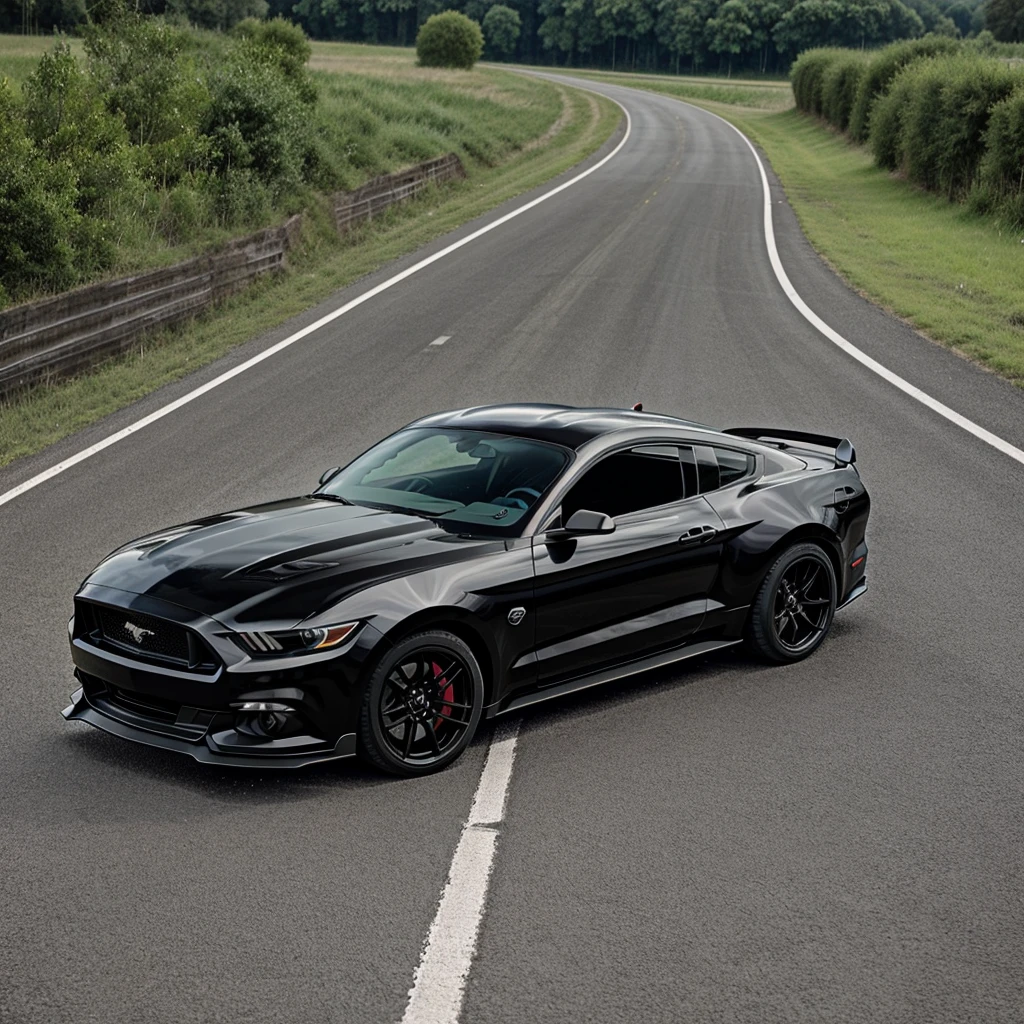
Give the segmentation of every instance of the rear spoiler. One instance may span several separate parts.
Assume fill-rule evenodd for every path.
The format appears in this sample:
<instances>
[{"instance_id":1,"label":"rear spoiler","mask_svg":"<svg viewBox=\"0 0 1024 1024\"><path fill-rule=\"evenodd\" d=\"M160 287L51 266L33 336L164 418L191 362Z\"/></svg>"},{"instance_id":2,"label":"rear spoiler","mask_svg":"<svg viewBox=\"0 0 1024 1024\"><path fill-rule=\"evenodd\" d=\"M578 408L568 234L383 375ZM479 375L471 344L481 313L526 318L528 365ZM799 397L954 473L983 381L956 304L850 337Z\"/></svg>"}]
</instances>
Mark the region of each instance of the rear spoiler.
<instances>
[{"instance_id":1,"label":"rear spoiler","mask_svg":"<svg viewBox=\"0 0 1024 1024\"><path fill-rule=\"evenodd\" d=\"M722 433L764 442L782 450L790 448L798 448L808 445L826 449L833 453L837 467L850 465L856 462L856 452L849 439L785 429L767 428L736 427L723 430Z\"/></svg>"}]
</instances>

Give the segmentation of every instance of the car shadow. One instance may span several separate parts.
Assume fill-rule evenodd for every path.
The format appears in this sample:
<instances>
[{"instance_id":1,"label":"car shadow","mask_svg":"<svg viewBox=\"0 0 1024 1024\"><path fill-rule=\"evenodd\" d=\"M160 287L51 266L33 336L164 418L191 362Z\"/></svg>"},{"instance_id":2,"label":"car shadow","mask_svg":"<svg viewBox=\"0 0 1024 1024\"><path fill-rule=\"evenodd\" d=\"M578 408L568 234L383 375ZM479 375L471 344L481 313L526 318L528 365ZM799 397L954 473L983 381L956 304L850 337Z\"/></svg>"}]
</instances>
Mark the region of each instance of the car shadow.
<instances>
[{"instance_id":1,"label":"car shadow","mask_svg":"<svg viewBox=\"0 0 1024 1024\"><path fill-rule=\"evenodd\" d=\"M539 725L562 718L601 714L620 709L625 705L649 699L655 694L680 690L699 683L740 679L747 680L754 674L764 677L766 682L802 664L772 664L750 653L742 644L674 664L640 673L540 702L519 712L524 723ZM858 623L851 619L835 619L825 644L855 638L859 631Z\"/></svg>"}]
</instances>

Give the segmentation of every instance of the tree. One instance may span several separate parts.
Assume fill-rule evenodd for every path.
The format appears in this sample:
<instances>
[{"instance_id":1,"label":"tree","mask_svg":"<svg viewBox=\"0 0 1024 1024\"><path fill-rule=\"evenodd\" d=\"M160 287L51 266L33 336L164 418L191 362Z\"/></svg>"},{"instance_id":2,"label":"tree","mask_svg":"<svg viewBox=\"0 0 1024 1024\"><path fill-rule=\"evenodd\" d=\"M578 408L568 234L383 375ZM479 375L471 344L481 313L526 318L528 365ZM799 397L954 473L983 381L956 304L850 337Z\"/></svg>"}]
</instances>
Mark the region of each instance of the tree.
<instances>
[{"instance_id":1,"label":"tree","mask_svg":"<svg viewBox=\"0 0 1024 1024\"><path fill-rule=\"evenodd\" d=\"M772 45L772 30L785 11L785 4L779 0L748 0L748 8L751 13L751 44L758 54L758 71L762 74L766 71L770 49Z\"/></svg>"},{"instance_id":2,"label":"tree","mask_svg":"<svg viewBox=\"0 0 1024 1024\"><path fill-rule=\"evenodd\" d=\"M990 30L998 41L1015 43L1024 42L1024 0L988 0L984 7L985 21L985 27Z\"/></svg>"},{"instance_id":3,"label":"tree","mask_svg":"<svg viewBox=\"0 0 1024 1024\"><path fill-rule=\"evenodd\" d=\"M489 9L484 17L482 27L487 48L498 55L507 57L515 52L521 29L521 19L518 12L502 4L496 4Z\"/></svg>"},{"instance_id":4,"label":"tree","mask_svg":"<svg viewBox=\"0 0 1024 1024\"><path fill-rule=\"evenodd\" d=\"M728 54L728 75L730 78L733 57L743 52L749 45L753 33L750 25L751 12L743 0L727 0L719 9L718 16L708 20L706 28L706 36L712 52Z\"/></svg>"},{"instance_id":5,"label":"tree","mask_svg":"<svg viewBox=\"0 0 1024 1024\"><path fill-rule=\"evenodd\" d=\"M659 42L675 57L675 71L679 73L679 62L681 55L691 55L691 70L696 70L697 59L703 38L706 20L694 3L681 0L662 0L659 10L659 17L656 30Z\"/></svg>"},{"instance_id":6,"label":"tree","mask_svg":"<svg viewBox=\"0 0 1024 1024\"><path fill-rule=\"evenodd\" d=\"M959 2L955 3L946 9L945 15L952 20L959 31L961 36L966 37L971 31L971 25L974 12L972 8L962 0Z\"/></svg>"}]
</instances>

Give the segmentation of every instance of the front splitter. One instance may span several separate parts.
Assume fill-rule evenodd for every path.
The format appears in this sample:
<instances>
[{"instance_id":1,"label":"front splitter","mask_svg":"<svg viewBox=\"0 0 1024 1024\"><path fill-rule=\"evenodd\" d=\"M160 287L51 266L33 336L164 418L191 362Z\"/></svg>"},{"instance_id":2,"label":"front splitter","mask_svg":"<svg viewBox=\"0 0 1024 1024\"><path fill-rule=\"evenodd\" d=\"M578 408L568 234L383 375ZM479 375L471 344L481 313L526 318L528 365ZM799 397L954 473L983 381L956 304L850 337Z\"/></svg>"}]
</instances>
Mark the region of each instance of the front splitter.
<instances>
[{"instance_id":1,"label":"front splitter","mask_svg":"<svg viewBox=\"0 0 1024 1024\"><path fill-rule=\"evenodd\" d=\"M234 767L265 769L292 769L354 756L356 752L356 735L352 733L343 734L332 749L293 755L236 755L222 753L211 747L205 739L193 742L133 727L101 714L87 702L81 688L72 695L72 703L61 712L65 719L85 722L101 730L124 739L144 745L186 754L203 763Z\"/></svg>"}]
</instances>

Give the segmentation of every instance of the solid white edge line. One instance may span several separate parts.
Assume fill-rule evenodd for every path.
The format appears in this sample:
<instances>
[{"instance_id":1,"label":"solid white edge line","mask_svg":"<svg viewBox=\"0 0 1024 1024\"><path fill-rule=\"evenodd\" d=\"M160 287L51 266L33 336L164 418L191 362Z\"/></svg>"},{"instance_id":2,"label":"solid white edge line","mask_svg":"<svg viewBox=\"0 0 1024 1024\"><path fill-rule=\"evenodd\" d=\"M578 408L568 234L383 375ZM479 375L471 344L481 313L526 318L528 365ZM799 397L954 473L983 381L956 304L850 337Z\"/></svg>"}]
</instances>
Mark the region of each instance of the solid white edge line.
<instances>
[{"instance_id":1,"label":"solid white edge line","mask_svg":"<svg viewBox=\"0 0 1024 1024\"><path fill-rule=\"evenodd\" d=\"M630 138L632 128L630 114L623 105L609 97L605 97L621 108L627 122L624 135L614 149L596 163L567 181L504 215L393 276L253 357L153 412L12 488L0 495L1 506L173 412L282 351L369 300L470 243L555 196L597 171L617 155Z\"/></svg>"},{"instance_id":2,"label":"solid white edge line","mask_svg":"<svg viewBox=\"0 0 1024 1024\"><path fill-rule=\"evenodd\" d=\"M868 355L832 328L811 309L792 285L779 257L774 231L770 186L763 163L750 139L738 128L726 119L704 108L689 104L684 104L717 118L738 134L746 144L755 159L760 175L763 192L763 215L767 249L772 268L780 285L794 307L816 330L848 355L907 395L1024 466L1024 451L972 421L921 390Z\"/></svg>"},{"instance_id":3,"label":"solid white edge line","mask_svg":"<svg viewBox=\"0 0 1024 1024\"><path fill-rule=\"evenodd\" d=\"M470 812L455 850L445 885L416 970L401 1024L458 1024L470 967L474 957L497 845L498 827L502 819L514 760L519 724L518 720L500 724L495 730Z\"/></svg>"}]
</instances>

